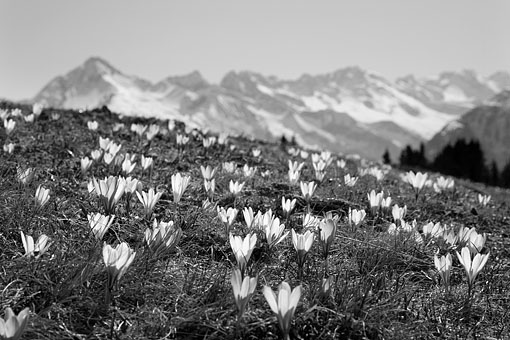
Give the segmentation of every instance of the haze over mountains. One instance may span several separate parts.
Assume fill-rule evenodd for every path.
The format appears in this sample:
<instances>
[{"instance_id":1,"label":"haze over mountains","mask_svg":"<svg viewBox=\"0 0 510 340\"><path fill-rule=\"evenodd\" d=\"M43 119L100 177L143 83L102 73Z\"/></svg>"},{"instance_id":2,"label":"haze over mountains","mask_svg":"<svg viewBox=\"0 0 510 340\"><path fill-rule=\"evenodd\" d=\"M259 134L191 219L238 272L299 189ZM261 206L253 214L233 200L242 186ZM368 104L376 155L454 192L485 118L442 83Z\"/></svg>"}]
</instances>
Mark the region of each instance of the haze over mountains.
<instances>
[{"instance_id":1,"label":"haze over mountains","mask_svg":"<svg viewBox=\"0 0 510 340\"><path fill-rule=\"evenodd\" d=\"M224 131L263 139L294 138L302 145L344 153L356 153L371 159L379 159L387 148L395 160L401 148L408 144L415 146L430 139L450 122L455 120L462 114L493 97L505 89L510 89L510 73L500 72L484 78L471 71L445 72L435 77L419 79L409 75L391 82L378 74L355 67L347 67L330 73L318 75L304 75L294 80L285 80L252 72L228 72L219 84L210 84L196 71L186 75L168 77L155 84L138 77L124 74L101 58L90 58L83 64L63 76L59 76L52 80L33 98L33 102L42 102L51 107L75 109L90 109L106 105L112 111L126 115L147 116L179 120L191 125L206 128L216 132Z\"/></svg>"}]
</instances>

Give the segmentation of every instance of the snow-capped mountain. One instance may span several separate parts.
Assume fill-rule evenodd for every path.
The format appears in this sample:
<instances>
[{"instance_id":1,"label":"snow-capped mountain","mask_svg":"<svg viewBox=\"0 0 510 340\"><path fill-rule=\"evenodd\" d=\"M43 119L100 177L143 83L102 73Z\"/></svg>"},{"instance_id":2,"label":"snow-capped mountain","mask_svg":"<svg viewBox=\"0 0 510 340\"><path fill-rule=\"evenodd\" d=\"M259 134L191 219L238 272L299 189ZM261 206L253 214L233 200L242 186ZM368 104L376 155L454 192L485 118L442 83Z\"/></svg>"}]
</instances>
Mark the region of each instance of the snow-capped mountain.
<instances>
[{"instance_id":1,"label":"snow-capped mountain","mask_svg":"<svg viewBox=\"0 0 510 340\"><path fill-rule=\"evenodd\" d=\"M155 84L134 76L124 74L100 58L90 58L82 65L63 76L57 77L42 89L33 100L53 107L79 109L99 107L105 105L112 111L127 115L151 116L163 119L176 119L193 126L206 127L213 131L223 131L266 139L276 139L284 135L288 138L294 136L298 142L305 146L323 148L336 152L355 153L377 160L386 148L396 158L400 149L408 144L415 145L430 138L449 122L481 101L491 97L496 91L510 86L510 74L501 72L487 78L481 78L471 71L442 73L439 77L422 80L409 76L392 82L377 74L357 67L349 67L325 74L312 76L306 74L295 80L282 80L272 76L265 76L252 72L228 72L219 84L210 84L196 71L188 75L168 77Z\"/></svg>"},{"instance_id":2,"label":"snow-capped mountain","mask_svg":"<svg viewBox=\"0 0 510 340\"><path fill-rule=\"evenodd\" d=\"M467 141L474 140L478 140L486 158L487 163L495 161L500 170L510 161L510 91L506 90L501 92L492 98L483 102L482 104L474 108L459 118L450 122L427 143L426 150L428 155L431 159L437 155L447 144L454 144L458 139L463 139Z\"/></svg>"}]
</instances>

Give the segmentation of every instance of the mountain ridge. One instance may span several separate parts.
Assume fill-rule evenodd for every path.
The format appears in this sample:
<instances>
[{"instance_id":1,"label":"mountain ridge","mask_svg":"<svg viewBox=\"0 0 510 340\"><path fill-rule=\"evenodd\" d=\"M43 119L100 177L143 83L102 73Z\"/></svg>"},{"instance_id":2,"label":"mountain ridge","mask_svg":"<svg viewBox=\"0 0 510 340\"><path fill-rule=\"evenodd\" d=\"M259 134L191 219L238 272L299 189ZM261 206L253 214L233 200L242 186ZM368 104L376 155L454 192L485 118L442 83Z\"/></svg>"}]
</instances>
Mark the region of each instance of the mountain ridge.
<instances>
[{"instance_id":1,"label":"mountain ridge","mask_svg":"<svg viewBox=\"0 0 510 340\"><path fill-rule=\"evenodd\" d=\"M209 83L199 71L177 76L169 76L154 83L133 75L126 75L100 57L91 57L78 67L50 81L31 101L59 108L82 109L106 106L112 111L127 115L153 116L162 119L175 119L196 127L207 127L213 131L240 134L266 139L277 139L283 135L288 138L295 137L297 141L305 146L322 146L334 152L351 151L372 159L377 158L381 148L396 153L407 144L416 145L431 138L449 122L455 119L462 113L489 99L506 86L510 86L510 74L502 71L487 77L481 77L470 71L457 72L444 72L437 76L421 80L413 76L404 77L392 82L375 72L365 70L358 66L351 66L318 75L304 74L292 81L251 71L229 71L218 84ZM343 121L346 125L322 126L321 115L327 115L332 122ZM373 144L360 146L361 130L373 140ZM346 114L359 124L355 125L341 117ZM345 133L347 125L354 129L358 132L350 134ZM382 127L388 127L388 131L384 132Z\"/></svg>"}]
</instances>

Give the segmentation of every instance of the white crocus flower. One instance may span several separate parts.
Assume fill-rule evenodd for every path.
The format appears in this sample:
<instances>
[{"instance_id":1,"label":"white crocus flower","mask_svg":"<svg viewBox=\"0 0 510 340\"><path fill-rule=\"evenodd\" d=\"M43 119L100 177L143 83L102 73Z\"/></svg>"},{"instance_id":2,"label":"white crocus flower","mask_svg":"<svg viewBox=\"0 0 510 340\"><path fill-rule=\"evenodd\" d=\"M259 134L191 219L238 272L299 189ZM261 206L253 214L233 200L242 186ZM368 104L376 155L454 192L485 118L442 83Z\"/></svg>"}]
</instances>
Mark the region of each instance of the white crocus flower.
<instances>
[{"instance_id":1,"label":"white crocus flower","mask_svg":"<svg viewBox=\"0 0 510 340\"><path fill-rule=\"evenodd\" d=\"M473 258L471 252L468 247L463 247L460 254L456 252L457 257L459 261L465 269L468 281L469 288L471 289L474 283L477 276L481 271L484 267L489 257L490 253L484 254L477 253Z\"/></svg>"},{"instance_id":2,"label":"white crocus flower","mask_svg":"<svg viewBox=\"0 0 510 340\"><path fill-rule=\"evenodd\" d=\"M51 244L49 241L49 237L44 234L41 234L35 244L32 236L23 234L23 231L20 231L21 236L23 245L25 252L25 256L29 257L34 255L37 258L43 255L48 249Z\"/></svg>"},{"instance_id":3,"label":"white crocus flower","mask_svg":"<svg viewBox=\"0 0 510 340\"><path fill-rule=\"evenodd\" d=\"M238 196L242 190L245 184L245 182L240 183L239 181L233 182L232 179L229 183L229 189L231 193L235 196Z\"/></svg>"},{"instance_id":4,"label":"white crocus flower","mask_svg":"<svg viewBox=\"0 0 510 340\"><path fill-rule=\"evenodd\" d=\"M244 239L239 236L233 236L231 233L229 237L231 248L237 261L238 267L242 274L244 274L246 268L257 241L257 237L256 234L250 234L246 235Z\"/></svg>"},{"instance_id":5,"label":"white crocus flower","mask_svg":"<svg viewBox=\"0 0 510 340\"><path fill-rule=\"evenodd\" d=\"M289 218L291 213L295 206L297 201L296 199L285 199L285 197L282 197L282 209L283 213L286 218Z\"/></svg>"},{"instance_id":6,"label":"white crocus flower","mask_svg":"<svg viewBox=\"0 0 510 340\"><path fill-rule=\"evenodd\" d=\"M94 236L97 240L101 240L113 222L115 215L108 216L102 215L100 212L95 214L90 214L87 216L90 228Z\"/></svg>"},{"instance_id":7,"label":"white crocus flower","mask_svg":"<svg viewBox=\"0 0 510 340\"><path fill-rule=\"evenodd\" d=\"M50 196L50 194L49 196L50 190L48 189L46 189L40 185L39 185L36 191L35 196L36 200L36 204L40 207L44 206L49 200Z\"/></svg>"},{"instance_id":8,"label":"white crocus flower","mask_svg":"<svg viewBox=\"0 0 510 340\"><path fill-rule=\"evenodd\" d=\"M135 257L136 253L131 249L127 243L123 242L114 248L108 244L104 243L103 248L103 259L107 270L108 276L108 287L109 289L113 288L114 284L119 281L133 261Z\"/></svg>"},{"instance_id":9,"label":"white crocus flower","mask_svg":"<svg viewBox=\"0 0 510 340\"><path fill-rule=\"evenodd\" d=\"M139 200L142 204L144 208L144 213L147 218L151 216L155 206L159 200L162 195L162 192L159 192L155 193L154 189L150 188L148 192L146 192L142 191L141 195L137 190L136 194Z\"/></svg>"},{"instance_id":10,"label":"white crocus flower","mask_svg":"<svg viewBox=\"0 0 510 340\"><path fill-rule=\"evenodd\" d=\"M178 173L171 176L172 189L174 201L174 203L179 203L188 185L190 180L190 176L183 176L179 173Z\"/></svg>"},{"instance_id":11,"label":"white crocus flower","mask_svg":"<svg viewBox=\"0 0 510 340\"><path fill-rule=\"evenodd\" d=\"M277 316L280 328L284 336L284 339L289 339L289 333L292 319L301 296L301 286L298 286L292 290L289 284L283 281L279 286L278 297L269 286L264 286L263 290L263 294L267 301L271 309Z\"/></svg>"},{"instance_id":12,"label":"white crocus flower","mask_svg":"<svg viewBox=\"0 0 510 340\"><path fill-rule=\"evenodd\" d=\"M87 124L88 129L92 131L96 131L98 128L98 122L96 121L88 121Z\"/></svg>"},{"instance_id":13,"label":"white crocus flower","mask_svg":"<svg viewBox=\"0 0 510 340\"><path fill-rule=\"evenodd\" d=\"M438 257L437 255L434 256L434 260L435 266L437 270L441 277L443 285L444 285L446 290L448 291L450 284L450 278L451 274L452 262L451 254L449 253L445 256Z\"/></svg>"},{"instance_id":14,"label":"white crocus flower","mask_svg":"<svg viewBox=\"0 0 510 340\"><path fill-rule=\"evenodd\" d=\"M249 300L251 296L254 292L256 288L257 282L257 277L252 278L248 276L243 277L239 269L235 268L233 271L231 278L231 283L233 291L236 304L239 311L238 317L241 318L245 311Z\"/></svg>"}]
</instances>

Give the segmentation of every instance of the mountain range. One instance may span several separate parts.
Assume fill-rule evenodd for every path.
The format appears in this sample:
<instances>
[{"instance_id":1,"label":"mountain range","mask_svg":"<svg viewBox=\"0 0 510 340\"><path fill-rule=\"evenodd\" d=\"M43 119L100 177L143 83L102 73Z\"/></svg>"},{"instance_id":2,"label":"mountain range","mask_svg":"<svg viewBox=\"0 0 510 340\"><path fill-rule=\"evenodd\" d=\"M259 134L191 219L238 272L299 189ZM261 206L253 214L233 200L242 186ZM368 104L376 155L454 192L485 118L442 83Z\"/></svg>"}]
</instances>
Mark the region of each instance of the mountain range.
<instances>
[{"instance_id":1,"label":"mountain range","mask_svg":"<svg viewBox=\"0 0 510 340\"><path fill-rule=\"evenodd\" d=\"M295 138L297 142L306 147L325 149L341 153L356 153L370 159L379 159L386 149L396 158L402 147L408 144L415 146L432 138L445 127L455 123L462 114L485 102L505 89L510 89L510 72L499 72L487 77L481 77L472 71L444 72L437 76L422 79L410 76L391 81L376 73L357 67L346 67L330 73L315 75L305 74L294 80L285 80L248 71L227 73L219 84L211 84L197 71L185 75L168 77L156 83L123 73L101 58L93 57L69 72L50 81L32 100L56 108L85 109L106 106L112 111L125 115L147 116L181 121L189 125L208 129L215 132L226 132L264 139Z\"/></svg>"}]
</instances>

